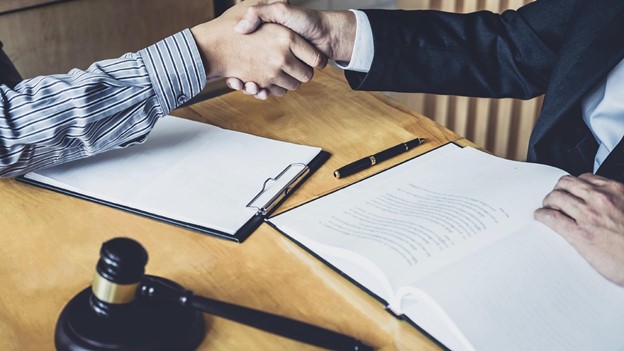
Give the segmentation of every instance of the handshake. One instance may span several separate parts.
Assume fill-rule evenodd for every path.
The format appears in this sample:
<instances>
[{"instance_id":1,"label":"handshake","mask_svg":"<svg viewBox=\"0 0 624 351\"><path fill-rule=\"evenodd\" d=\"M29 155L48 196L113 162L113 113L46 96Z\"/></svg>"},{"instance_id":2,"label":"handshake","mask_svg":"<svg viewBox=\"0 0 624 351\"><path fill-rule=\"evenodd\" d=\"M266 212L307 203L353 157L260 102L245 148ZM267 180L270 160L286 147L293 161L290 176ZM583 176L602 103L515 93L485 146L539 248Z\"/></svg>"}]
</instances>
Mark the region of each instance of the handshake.
<instances>
[{"instance_id":1,"label":"handshake","mask_svg":"<svg viewBox=\"0 0 624 351\"><path fill-rule=\"evenodd\" d=\"M284 0L247 0L231 8L215 20L198 25L191 29L201 55L208 80L212 78L228 77L227 83L230 88L243 91L260 99L267 99L270 95L283 96L288 91L295 90L303 83L310 81L314 74L314 68L324 68L329 59L346 62L350 61L354 45L356 28L356 19L354 14L348 11L317 11L292 7Z\"/></svg>"}]
</instances>

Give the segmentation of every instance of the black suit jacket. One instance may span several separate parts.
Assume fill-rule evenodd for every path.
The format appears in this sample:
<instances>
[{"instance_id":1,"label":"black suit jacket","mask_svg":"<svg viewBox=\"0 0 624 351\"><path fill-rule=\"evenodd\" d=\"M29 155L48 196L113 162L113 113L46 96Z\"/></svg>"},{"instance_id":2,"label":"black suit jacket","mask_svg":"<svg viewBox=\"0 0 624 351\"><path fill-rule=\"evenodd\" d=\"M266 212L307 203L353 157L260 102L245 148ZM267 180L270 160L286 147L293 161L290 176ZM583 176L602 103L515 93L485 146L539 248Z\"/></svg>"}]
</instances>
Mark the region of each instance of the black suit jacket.
<instances>
[{"instance_id":1,"label":"black suit jacket","mask_svg":"<svg viewBox=\"0 0 624 351\"><path fill-rule=\"evenodd\" d=\"M19 82L22 80L22 79L18 72L15 68L13 64L5 53L2 49L3 45L0 41L0 84L4 84L12 88Z\"/></svg>"},{"instance_id":2,"label":"black suit jacket","mask_svg":"<svg viewBox=\"0 0 624 351\"><path fill-rule=\"evenodd\" d=\"M592 171L597 143L582 119L581 99L597 84L624 58L624 0L539 0L514 11L507 11L499 15L484 11L466 15L429 11L398 11L366 10L373 31L375 54L371 69L368 74L346 72L347 78L353 89L419 92L484 97L506 97L526 99L545 94L543 108L531 135L527 160L553 165L576 175ZM624 182L624 144L622 140L596 173Z\"/></svg>"}]
</instances>

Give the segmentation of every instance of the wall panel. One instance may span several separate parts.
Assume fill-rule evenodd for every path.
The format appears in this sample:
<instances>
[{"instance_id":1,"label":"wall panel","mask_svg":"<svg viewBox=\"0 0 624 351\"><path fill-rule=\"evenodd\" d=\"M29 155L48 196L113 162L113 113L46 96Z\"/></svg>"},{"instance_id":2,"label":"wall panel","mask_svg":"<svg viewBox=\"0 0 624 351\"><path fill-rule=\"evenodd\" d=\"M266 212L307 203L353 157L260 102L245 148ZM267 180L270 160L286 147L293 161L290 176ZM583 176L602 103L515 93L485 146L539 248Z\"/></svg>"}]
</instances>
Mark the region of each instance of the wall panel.
<instances>
[{"instance_id":1,"label":"wall panel","mask_svg":"<svg viewBox=\"0 0 624 351\"><path fill-rule=\"evenodd\" d=\"M91 63L98 60L117 57L129 51L136 51L180 30L213 18L213 2L208 0L104 0L38 1L43 6L29 7L37 1L29 0L13 0L4 7L12 12L0 14L0 39L4 44L4 49L24 77L31 77L44 74L63 73L74 67L85 68ZM20 11L20 5L26 9Z\"/></svg>"}]
</instances>

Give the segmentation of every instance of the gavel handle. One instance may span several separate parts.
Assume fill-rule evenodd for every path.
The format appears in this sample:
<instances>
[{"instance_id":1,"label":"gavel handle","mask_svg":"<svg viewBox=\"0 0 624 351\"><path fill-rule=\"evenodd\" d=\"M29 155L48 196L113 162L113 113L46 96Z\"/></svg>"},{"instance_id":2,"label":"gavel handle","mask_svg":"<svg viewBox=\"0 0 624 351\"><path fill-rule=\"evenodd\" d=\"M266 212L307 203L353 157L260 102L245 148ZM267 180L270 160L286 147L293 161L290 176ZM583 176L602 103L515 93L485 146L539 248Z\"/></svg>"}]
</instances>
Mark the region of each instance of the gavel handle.
<instances>
[{"instance_id":1,"label":"gavel handle","mask_svg":"<svg viewBox=\"0 0 624 351\"><path fill-rule=\"evenodd\" d=\"M191 306L206 313L221 317L272 333L305 343L333 350L373 350L370 346L364 344L360 341L349 336L345 335L323 328L293 319L245 307L199 296L193 295L190 301Z\"/></svg>"},{"instance_id":2,"label":"gavel handle","mask_svg":"<svg viewBox=\"0 0 624 351\"><path fill-rule=\"evenodd\" d=\"M372 351L373 348L352 337L310 324L293 319L225 302L196 295L188 290L180 290L177 284L160 277L146 276L142 282L140 291L141 295L175 301L184 306L189 306L204 312L285 337L319 347L335 350L343 350Z\"/></svg>"}]
</instances>

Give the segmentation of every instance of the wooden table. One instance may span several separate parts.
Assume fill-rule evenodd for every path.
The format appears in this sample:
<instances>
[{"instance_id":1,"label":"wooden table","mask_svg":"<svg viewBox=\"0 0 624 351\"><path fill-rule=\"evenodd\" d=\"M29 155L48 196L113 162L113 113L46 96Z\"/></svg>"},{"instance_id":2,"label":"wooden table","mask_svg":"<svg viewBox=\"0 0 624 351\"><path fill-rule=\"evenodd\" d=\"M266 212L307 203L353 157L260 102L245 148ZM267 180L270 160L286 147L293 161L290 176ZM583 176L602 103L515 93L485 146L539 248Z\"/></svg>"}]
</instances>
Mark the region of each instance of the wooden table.
<instances>
[{"instance_id":1,"label":"wooden table","mask_svg":"<svg viewBox=\"0 0 624 351\"><path fill-rule=\"evenodd\" d=\"M12 180L1 180L0 186L0 350L52 350L55 323L62 308L78 292L90 284L101 244L112 237L125 236L138 240L150 252L147 273L167 277L202 295L287 316L338 331L360 339L381 350L409 349L437 350L438 346L411 326L390 315L380 303L264 223L244 244L233 243L125 212L34 187ZM315 79L295 93L266 102L238 93L232 93L177 110L173 114L210 123L227 128L291 142L319 146L331 153L331 157L279 210L284 210L327 193L447 142L462 139L458 135L393 101L382 94L351 91L340 73L331 69L317 72ZM248 350L315 349L309 346L216 317L206 316L206 338L199 349L232 350ZM410 139L416 136L429 138L428 142L412 151L347 179L336 179L331 175L335 169L358 158Z\"/></svg>"}]
</instances>

